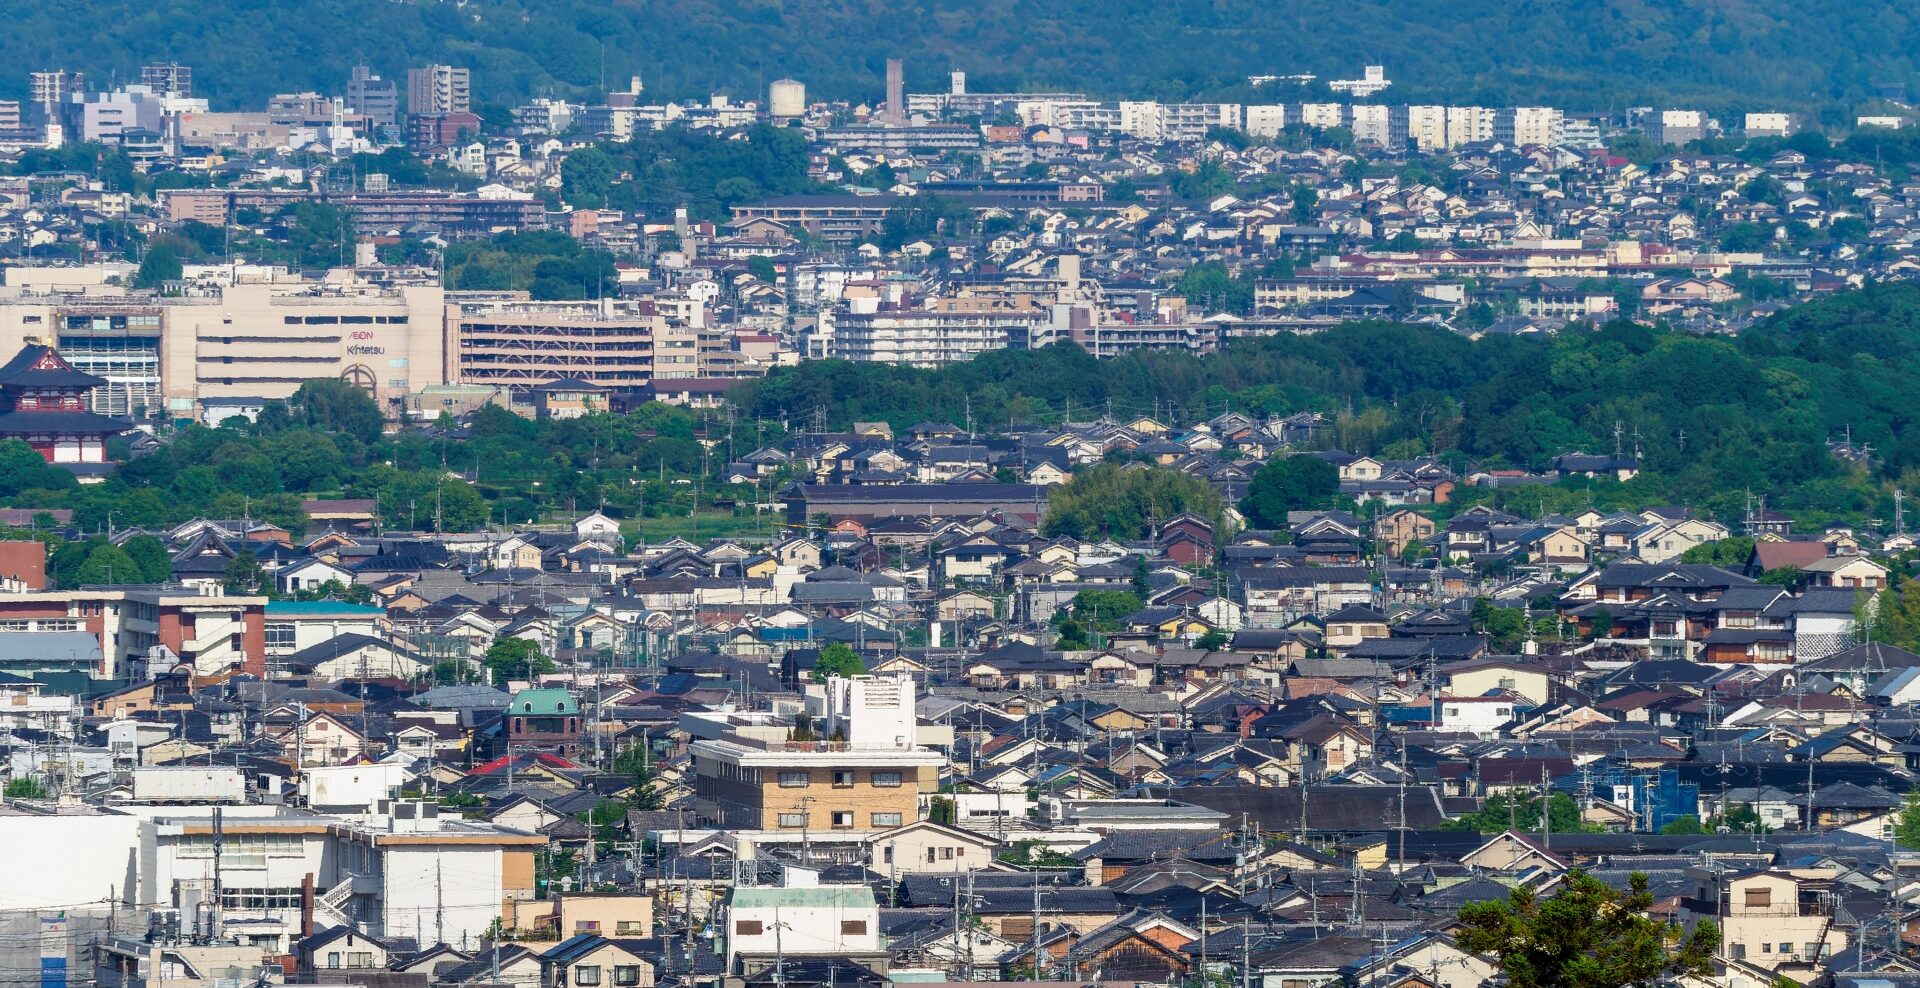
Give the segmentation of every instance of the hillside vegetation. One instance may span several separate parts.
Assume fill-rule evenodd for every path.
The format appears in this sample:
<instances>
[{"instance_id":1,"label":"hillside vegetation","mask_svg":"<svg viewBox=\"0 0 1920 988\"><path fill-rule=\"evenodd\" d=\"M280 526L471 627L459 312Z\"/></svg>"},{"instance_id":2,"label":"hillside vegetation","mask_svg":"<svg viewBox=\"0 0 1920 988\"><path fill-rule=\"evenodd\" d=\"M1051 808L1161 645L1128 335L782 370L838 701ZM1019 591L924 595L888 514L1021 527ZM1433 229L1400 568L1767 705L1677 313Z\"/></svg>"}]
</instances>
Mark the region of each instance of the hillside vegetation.
<instances>
[{"instance_id":1,"label":"hillside vegetation","mask_svg":"<svg viewBox=\"0 0 1920 988\"><path fill-rule=\"evenodd\" d=\"M1327 442L1353 451L1401 457L1432 453L1465 464L1540 470L1565 451L1638 453L1647 471L1631 482L1503 492L1530 507L1592 502L1617 506L1686 503L1737 518L1749 493L1816 517L1891 517L1891 487L1920 485L1920 434L1910 396L1920 384L1920 285L1876 286L1788 310L1736 339L1704 338L1624 321L1546 339L1488 338L1476 341L1442 330L1377 323L1348 324L1311 337L1280 336L1240 342L1210 356L1148 351L1102 362L1067 344L1040 351L1002 351L933 372L829 361L784 368L735 392L750 414L798 422L824 408L832 425L879 418L903 427L932 418L987 428L1008 423L1146 415L1190 423L1233 409L1265 416L1317 410L1333 418ZM1849 435L1876 452L1872 471L1830 456L1826 442Z\"/></svg>"},{"instance_id":2,"label":"hillside vegetation","mask_svg":"<svg viewBox=\"0 0 1920 988\"><path fill-rule=\"evenodd\" d=\"M878 100L885 57L905 56L913 87L944 89L946 71L966 70L976 90L1019 86L1085 89L1098 95L1183 99L1200 93L1252 97L1241 84L1247 74L1314 72L1327 79L1352 76L1364 62L1384 62L1397 85L1391 97L1498 103L1548 103L1593 111L1644 103L1697 103L1716 108L1784 104L1810 107L1857 101L1877 84L1914 82L1920 43L1920 10L1889 0L1810 5L1779 0L1561 0L1542 2L1363 0L1066 0L1047 4L994 0L799 0L569 0L541 5L524 0L342 0L241 5L225 0L110 0L82 5L71 1L18 7L0 50L17 69L3 81L10 96L25 88L27 68L64 66L124 79L143 60L172 59L193 65L199 90L229 106L304 87L337 92L353 63L364 61L397 78L407 65L438 59L475 68L477 96L493 102L548 92L576 95L639 72L651 91L680 96L728 89L746 98L783 75L799 78L819 95Z\"/></svg>"}]
</instances>

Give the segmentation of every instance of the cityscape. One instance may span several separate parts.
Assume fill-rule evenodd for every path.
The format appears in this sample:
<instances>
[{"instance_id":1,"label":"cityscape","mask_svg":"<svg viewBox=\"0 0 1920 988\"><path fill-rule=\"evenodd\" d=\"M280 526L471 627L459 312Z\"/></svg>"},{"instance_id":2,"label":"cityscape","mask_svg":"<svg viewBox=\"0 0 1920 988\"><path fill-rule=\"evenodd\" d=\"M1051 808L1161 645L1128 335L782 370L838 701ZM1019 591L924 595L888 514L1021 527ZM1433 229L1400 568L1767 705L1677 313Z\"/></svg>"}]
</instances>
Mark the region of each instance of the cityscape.
<instances>
[{"instance_id":1,"label":"cityscape","mask_svg":"<svg viewBox=\"0 0 1920 988\"><path fill-rule=\"evenodd\" d=\"M810 82L807 59L692 99L685 52L640 76L629 51L570 52L575 85L544 85L448 29L445 60L285 63L286 93L169 57L103 73L122 50L13 70L0 120L0 983L56 988L905 988L996 981L1120 988L1920 988L1920 516L1906 518L1920 476L1920 113L1889 60L1729 98L1759 54L1734 75L1628 106L1609 87L1567 106L1571 69L1522 106L1484 97L1525 88L1430 77L1432 56L1242 72L1245 52L1181 96L1156 68L1134 89L1029 85L983 53L980 75L911 41ZM569 11L518 14L534 39Z\"/></svg>"}]
</instances>

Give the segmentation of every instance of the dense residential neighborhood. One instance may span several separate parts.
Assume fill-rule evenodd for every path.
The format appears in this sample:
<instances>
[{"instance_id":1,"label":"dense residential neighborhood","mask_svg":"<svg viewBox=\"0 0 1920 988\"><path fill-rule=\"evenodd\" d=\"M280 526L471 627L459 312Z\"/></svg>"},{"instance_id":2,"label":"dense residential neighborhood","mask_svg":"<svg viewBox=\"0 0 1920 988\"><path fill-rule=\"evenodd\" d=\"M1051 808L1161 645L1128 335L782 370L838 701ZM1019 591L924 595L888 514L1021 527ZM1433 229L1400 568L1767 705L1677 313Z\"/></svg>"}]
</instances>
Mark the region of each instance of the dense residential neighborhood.
<instances>
[{"instance_id":1,"label":"dense residential neighborhood","mask_svg":"<svg viewBox=\"0 0 1920 988\"><path fill-rule=\"evenodd\" d=\"M264 111L213 108L184 64L146 65L136 83L36 70L29 99L0 111L0 982L105 987L877 988L987 981L1262 988L1899 988L1920 983L1920 585L1904 501L1920 477L1910 407L1920 238L1910 113L1865 114L1843 129L1788 112L1407 105L1379 65L1348 79L1257 77L1266 104L1111 101L1075 93L907 92L902 62L887 61L883 100L818 102L790 78L753 100L653 101L637 77L582 105L545 97L484 117L480 69L431 64L393 80L357 66L336 94L276 95Z\"/></svg>"}]
</instances>

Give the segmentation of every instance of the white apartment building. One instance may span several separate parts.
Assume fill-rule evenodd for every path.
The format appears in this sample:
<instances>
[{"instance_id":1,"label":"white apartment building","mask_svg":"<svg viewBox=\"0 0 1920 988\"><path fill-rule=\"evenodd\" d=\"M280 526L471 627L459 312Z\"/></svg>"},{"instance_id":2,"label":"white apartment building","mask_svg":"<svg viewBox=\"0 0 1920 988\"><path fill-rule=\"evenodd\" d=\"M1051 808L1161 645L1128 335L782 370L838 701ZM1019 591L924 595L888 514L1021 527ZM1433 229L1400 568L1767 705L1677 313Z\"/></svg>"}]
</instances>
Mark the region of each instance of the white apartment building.
<instances>
[{"instance_id":1,"label":"white apartment building","mask_svg":"<svg viewBox=\"0 0 1920 988\"><path fill-rule=\"evenodd\" d=\"M1270 138L1279 135L1287 123L1286 106L1279 104L1271 105L1249 105L1244 108L1245 128L1247 133L1255 137Z\"/></svg>"},{"instance_id":2,"label":"white apartment building","mask_svg":"<svg viewBox=\"0 0 1920 988\"><path fill-rule=\"evenodd\" d=\"M1311 127L1323 129L1342 125L1344 120L1344 105L1336 103L1314 103L1310 104L1297 104L1290 108L1289 117Z\"/></svg>"},{"instance_id":3,"label":"white apartment building","mask_svg":"<svg viewBox=\"0 0 1920 988\"><path fill-rule=\"evenodd\" d=\"M372 814L349 816L315 814L272 805L222 807L218 834L220 896L215 900L215 827L212 806L128 806L109 810L81 806L46 812L0 808L0 849L0 864L6 868L14 908L63 908L74 902L100 901L109 891L126 905L178 910L183 930L210 929L284 953L301 932L304 889L313 888L315 919L320 926L351 925L375 937L399 937L473 947L498 919L509 927L532 924L519 905L534 898L533 856L547 838L493 825L442 817L434 804L384 803Z\"/></svg>"},{"instance_id":4,"label":"white apartment building","mask_svg":"<svg viewBox=\"0 0 1920 988\"><path fill-rule=\"evenodd\" d=\"M1498 110L1494 117L1494 140L1511 147L1534 145L1552 146L1560 143L1563 135L1564 113L1559 108L1543 107L1517 107Z\"/></svg>"},{"instance_id":5,"label":"white apartment building","mask_svg":"<svg viewBox=\"0 0 1920 988\"><path fill-rule=\"evenodd\" d=\"M1748 137L1759 137L1763 136L1786 137L1796 130L1796 115L1790 113L1772 112L1745 113L1744 122L1744 129Z\"/></svg>"},{"instance_id":6,"label":"white apartment building","mask_svg":"<svg viewBox=\"0 0 1920 988\"><path fill-rule=\"evenodd\" d=\"M1384 146L1389 145L1391 138L1391 128L1389 107L1382 105L1362 104L1348 107L1347 124L1356 142L1371 142Z\"/></svg>"},{"instance_id":7,"label":"white apartment building","mask_svg":"<svg viewBox=\"0 0 1920 988\"><path fill-rule=\"evenodd\" d=\"M1446 146L1453 147L1474 143L1488 142L1494 140L1496 112L1492 109L1484 107L1448 107L1446 111Z\"/></svg>"},{"instance_id":8,"label":"white apartment building","mask_svg":"<svg viewBox=\"0 0 1920 988\"><path fill-rule=\"evenodd\" d=\"M1039 309L1008 311L935 311L910 309L895 305L881 307L876 298L852 298L848 311L835 313L833 334L826 347L829 356L848 360L931 367L968 360L982 353L1007 348L1013 333L1027 339L1046 321L1046 314Z\"/></svg>"},{"instance_id":9,"label":"white apartment building","mask_svg":"<svg viewBox=\"0 0 1920 988\"><path fill-rule=\"evenodd\" d=\"M1397 106L1391 107L1389 145L1395 147L1412 147L1424 152L1436 151L1448 147L1447 120L1447 108L1442 106Z\"/></svg>"},{"instance_id":10,"label":"white apartment building","mask_svg":"<svg viewBox=\"0 0 1920 988\"><path fill-rule=\"evenodd\" d=\"M1650 117L1646 123L1647 136L1656 143L1671 144L1683 144L1704 138L1708 133L1708 121L1705 113L1697 110L1664 110Z\"/></svg>"}]
</instances>

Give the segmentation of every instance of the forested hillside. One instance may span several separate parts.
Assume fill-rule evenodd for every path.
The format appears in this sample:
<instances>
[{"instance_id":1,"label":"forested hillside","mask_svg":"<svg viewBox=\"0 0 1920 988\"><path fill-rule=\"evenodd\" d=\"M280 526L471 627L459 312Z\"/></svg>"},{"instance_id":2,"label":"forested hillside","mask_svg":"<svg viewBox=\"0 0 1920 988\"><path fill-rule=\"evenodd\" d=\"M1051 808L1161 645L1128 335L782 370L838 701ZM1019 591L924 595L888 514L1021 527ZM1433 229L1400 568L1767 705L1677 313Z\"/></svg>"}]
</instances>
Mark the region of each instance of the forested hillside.
<instances>
[{"instance_id":1,"label":"forested hillside","mask_svg":"<svg viewBox=\"0 0 1920 988\"><path fill-rule=\"evenodd\" d=\"M1697 103L1717 109L1779 104L1812 107L1856 100L1881 83L1911 84L1920 47L1920 10L1891 0L1804 4L1780 0L1557 0L1550 2L1371 0L1067 0L1044 4L1002 0L798 0L562 0L471 0L467 3L372 0L246 4L223 0L17 3L0 51L14 67L0 90L17 96L31 67L67 67L124 79L144 60L171 58L194 66L197 86L220 106L259 101L272 93L307 88L336 92L357 60L397 77L407 65L438 59L475 68L477 97L493 103L550 91L574 95L638 72L653 91L679 96L726 88L746 97L782 75L803 79L817 95L878 100L885 57L905 55L915 88L943 88L948 70L968 70L975 89L1021 86L1087 89L1099 95L1182 99L1205 92L1226 95L1249 74L1315 72L1328 79L1350 76L1365 62L1383 62L1398 85L1392 96L1492 103L1542 102L1595 111L1641 103Z\"/></svg>"},{"instance_id":2,"label":"forested hillside","mask_svg":"<svg viewBox=\"0 0 1920 988\"><path fill-rule=\"evenodd\" d=\"M1632 482L1580 493L1618 504L1684 502L1736 517L1749 493L1810 513L1857 517L1889 511L1892 483L1911 490L1920 482L1920 436L1912 394L1920 385L1920 285L1881 285L1789 310L1737 339L1705 338L1624 322L1547 339L1486 338L1475 342L1445 331L1380 323L1350 324L1311 337L1280 336L1241 342L1210 356L1150 351L1101 362L1066 344L1040 352L1002 351L934 372L825 361L782 370L735 393L750 414L798 421L824 408L831 424L880 418L904 427L930 418L988 426L1016 421L1087 420L1109 409L1116 415L1154 414L1188 424L1233 408L1262 415L1320 410L1334 418L1331 441L1348 450L1400 457L1431 453L1484 466L1542 469L1560 452L1611 453L1639 454L1648 471ZM1866 472L1830 455L1826 443L1849 435L1876 452L1875 468Z\"/></svg>"}]
</instances>

